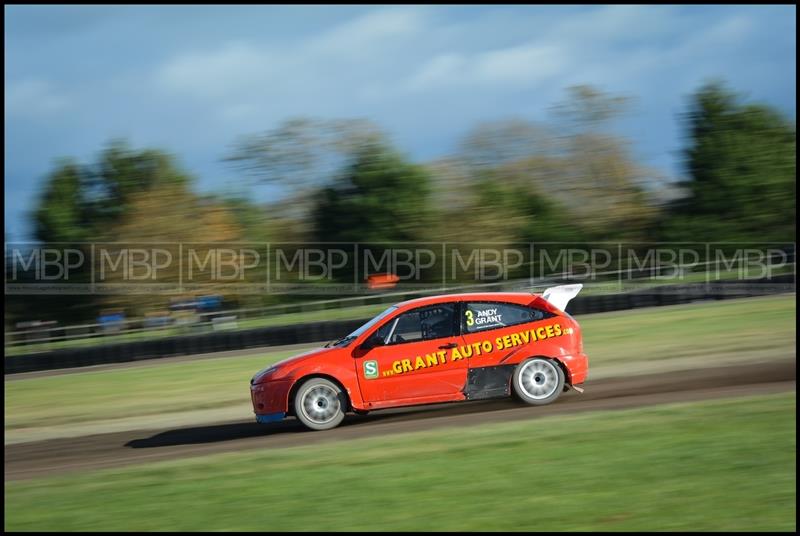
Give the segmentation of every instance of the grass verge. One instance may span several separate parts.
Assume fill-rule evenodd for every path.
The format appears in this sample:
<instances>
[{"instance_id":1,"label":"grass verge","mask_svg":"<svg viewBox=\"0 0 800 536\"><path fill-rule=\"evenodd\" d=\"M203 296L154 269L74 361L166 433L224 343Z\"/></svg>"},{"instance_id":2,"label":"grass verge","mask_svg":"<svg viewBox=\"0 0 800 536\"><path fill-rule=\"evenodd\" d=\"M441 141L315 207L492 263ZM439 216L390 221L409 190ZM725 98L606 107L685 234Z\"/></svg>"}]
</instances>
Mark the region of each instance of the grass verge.
<instances>
[{"instance_id":1,"label":"grass verge","mask_svg":"<svg viewBox=\"0 0 800 536\"><path fill-rule=\"evenodd\" d=\"M529 531L637 531L641 530L756 531L794 531L796 527L796 398L793 393L561 417L320 444L315 446L218 455L71 476L5 483L5 530L254 531L366 530Z\"/></svg>"}]
</instances>

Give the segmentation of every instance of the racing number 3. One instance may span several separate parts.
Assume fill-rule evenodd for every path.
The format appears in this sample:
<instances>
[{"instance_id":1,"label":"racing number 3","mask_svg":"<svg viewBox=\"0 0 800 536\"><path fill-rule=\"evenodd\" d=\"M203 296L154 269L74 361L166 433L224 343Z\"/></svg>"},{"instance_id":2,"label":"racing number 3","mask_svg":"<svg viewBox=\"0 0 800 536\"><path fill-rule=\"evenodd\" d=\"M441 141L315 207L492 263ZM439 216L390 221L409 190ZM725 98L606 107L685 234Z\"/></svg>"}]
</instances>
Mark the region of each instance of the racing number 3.
<instances>
[{"instance_id":1,"label":"racing number 3","mask_svg":"<svg viewBox=\"0 0 800 536\"><path fill-rule=\"evenodd\" d=\"M467 326L471 326L474 324L473 313L470 309L465 312L466 320L466 324Z\"/></svg>"}]
</instances>

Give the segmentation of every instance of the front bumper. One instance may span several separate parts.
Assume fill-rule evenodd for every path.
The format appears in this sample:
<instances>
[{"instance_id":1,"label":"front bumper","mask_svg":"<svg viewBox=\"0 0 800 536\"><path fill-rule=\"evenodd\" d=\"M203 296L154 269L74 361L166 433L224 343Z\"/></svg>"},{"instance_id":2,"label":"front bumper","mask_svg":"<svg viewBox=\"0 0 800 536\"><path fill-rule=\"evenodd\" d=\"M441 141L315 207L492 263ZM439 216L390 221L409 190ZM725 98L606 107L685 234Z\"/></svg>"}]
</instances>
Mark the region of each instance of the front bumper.
<instances>
[{"instance_id":1,"label":"front bumper","mask_svg":"<svg viewBox=\"0 0 800 536\"><path fill-rule=\"evenodd\" d=\"M283 412L276 412L276 413L256 415L256 421L262 424L280 421L287 415Z\"/></svg>"},{"instance_id":2,"label":"front bumper","mask_svg":"<svg viewBox=\"0 0 800 536\"><path fill-rule=\"evenodd\" d=\"M251 399L254 411L257 416L262 415L273 415L279 413L285 416L288 411L288 398L292 383L290 380L274 380L251 385Z\"/></svg>"}]
</instances>

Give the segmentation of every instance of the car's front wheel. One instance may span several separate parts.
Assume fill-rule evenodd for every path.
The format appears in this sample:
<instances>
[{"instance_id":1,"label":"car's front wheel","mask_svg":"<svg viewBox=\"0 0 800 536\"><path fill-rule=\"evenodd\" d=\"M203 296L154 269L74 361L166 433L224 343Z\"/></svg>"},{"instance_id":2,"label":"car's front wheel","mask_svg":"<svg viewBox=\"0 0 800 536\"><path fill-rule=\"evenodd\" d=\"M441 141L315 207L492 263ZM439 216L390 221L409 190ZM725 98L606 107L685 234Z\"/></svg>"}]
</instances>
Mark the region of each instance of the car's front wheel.
<instances>
[{"instance_id":1,"label":"car's front wheel","mask_svg":"<svg viewBox=\"0 0 800 536\"><path fill-rule=\"evenodd\" d=\"M347 405L347 397L341 388L333 382L323 378L311 378L303 383L297 391L294 400L294 407L296 416L304 425L313 430L326 430L338 426L344 418Z\"/></svg>"},{"instance_id":2,"label":"car's front wheel","mask_svg":"<svg viewBox=\"0 0 800 536\"><path fill-rule=\"evenodd\" d=\"M543 358L533 358L524 361L517 366L513 376L513 386L515 394L523 401L532 405L543 405L548 404L556 400L564 389L565 377L563 370L553 361Z\"/></svg>"}]
</instances>

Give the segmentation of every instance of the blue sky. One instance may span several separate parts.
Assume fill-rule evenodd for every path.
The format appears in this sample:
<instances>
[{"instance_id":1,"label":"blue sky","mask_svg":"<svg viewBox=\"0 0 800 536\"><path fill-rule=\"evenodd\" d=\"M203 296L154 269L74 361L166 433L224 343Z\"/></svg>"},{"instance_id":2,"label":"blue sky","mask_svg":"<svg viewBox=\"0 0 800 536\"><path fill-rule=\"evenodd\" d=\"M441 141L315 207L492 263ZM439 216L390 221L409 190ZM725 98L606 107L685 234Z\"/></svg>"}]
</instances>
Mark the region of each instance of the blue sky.
<instances>
[{"instance_id":1,"label":"blue sky","mask_svg":"<svg viewBox=\"0 0 800 536\"><path fill-rule=\"evenodd\" d=\"M796 6L497 6L6 6L5 15L5 229L10 240L30 239L29 217L44 179L57 157L70 156L89 163L112 138L126 138L136 147L159 147L178 155L180 164L196 176L201 191L239 189L246 179L223 159L240 136L270 129L288 117L370 118L389 132L398 147L417 162L450 155L470 128L482 121L513 117L546 120L549 107L563 97L566 86L587 83L612 93L636 97L630 114L615 127L631 141L636 159L673 178L681 174L680 151L684 142L678 116L685 110L687 96L710 78L721 78L752 101L766 102L796 118Z\"/></svg>"}]
</instances>

